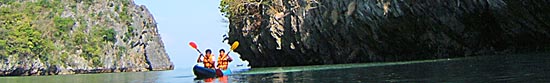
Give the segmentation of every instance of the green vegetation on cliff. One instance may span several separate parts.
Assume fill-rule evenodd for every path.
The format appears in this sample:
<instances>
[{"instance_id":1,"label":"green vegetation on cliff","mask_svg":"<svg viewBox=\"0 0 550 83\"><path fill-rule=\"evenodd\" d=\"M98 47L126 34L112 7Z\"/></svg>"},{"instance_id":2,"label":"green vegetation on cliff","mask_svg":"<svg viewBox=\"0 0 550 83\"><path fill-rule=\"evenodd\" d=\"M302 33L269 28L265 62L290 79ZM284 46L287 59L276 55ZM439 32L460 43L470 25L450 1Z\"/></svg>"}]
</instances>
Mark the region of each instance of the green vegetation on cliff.
<instances>
[{"instance_id":1,"label":"green vegetation on cliff","mask_svg":"<svg viewBox=\"0 0 550 83\"><path fill-rule=\"evenodd\" d=\"M116 38L117 33L113 29L97 25L92 27L90 31L86 31L87 27L86 26L74 27L77 22L76 18L62 17L62 13L64 12L64 4L58 1L41 0L37 2L1 2L4 3L9 3L10 6L0 7L0 24L2 24L0 30L0 60L7 60L10 56L13 57L32 56L31 59L38 58L44 62L48 62L54 65L59 65L66 61L68 53L72 54L76 51L70 49L84 49L80 55L80 56L92 62L94 66L101 66L99 58L103 53L106 44L116 42ZM60 46L56 44L59 43L64 44ZM85 23L83 20L78 23Z\"/></svg>"},{"instance_id":2,"label":"green vegetation on cliff","mask_svg":"<svg viewBox=\"0 0 550 83\"><path fill-rule=\"evenodd\" d=\"M222 0L220 1L220 5L219 7L220 11L224 17L225 16L227 18L231 17L229 16L234 16L240 12L245 11L245 9L243 5L243 3L246 3L255 2L255 0ZM264 1L267 2L269 1Z\"/></svg>"},{"instance_id":3,"label":"green vegetation on cliff","mask_svg":"<svg viewBox=\"0 0 550 83\"><path fill-rule=\"evenodd\" d=\"M0 76L11 75L47 75L66 74L85 73L118 72L146 71L153 70L165 70L172 69L173 66L165 52L164 47L157 29L155 20L145 6L137 5L131 0L0 0Z\"/></svg>"}]
</instances>

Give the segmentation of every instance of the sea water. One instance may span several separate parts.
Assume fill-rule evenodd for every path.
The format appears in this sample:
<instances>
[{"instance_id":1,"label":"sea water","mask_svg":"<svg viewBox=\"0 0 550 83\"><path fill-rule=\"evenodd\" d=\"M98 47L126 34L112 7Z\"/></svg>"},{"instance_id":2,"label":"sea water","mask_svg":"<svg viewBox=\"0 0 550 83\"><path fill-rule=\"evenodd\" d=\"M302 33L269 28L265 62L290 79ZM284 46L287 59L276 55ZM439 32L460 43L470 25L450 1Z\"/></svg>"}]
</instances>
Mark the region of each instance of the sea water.
<instances>
[{"instance_id":1,"label":"sea water","mask_svg":"<svg viewBox=\"0 0 550 83\"><path fill-rule=\"evenodd\" d=\"M352 64L320 65L308 66L280 67L258 68L253 68L249 71L236 73L223 78L213 78L209 80L205 79L196 79L192 72L192 68L181 68L169 71L135 72L113 73L91 74L64 75L46 76L27 76L5 77L0 77L0 83L179 83L210 82L248 83L258 83L287 82L292 83L297 82L320 83L350 83L373 82L484 82L524 82L528 83L539 82L550 82L550 54L525 54L523 55L497 55L447 59L425 60L396 62L387 62Z\"/></svg>"}]
</instances>

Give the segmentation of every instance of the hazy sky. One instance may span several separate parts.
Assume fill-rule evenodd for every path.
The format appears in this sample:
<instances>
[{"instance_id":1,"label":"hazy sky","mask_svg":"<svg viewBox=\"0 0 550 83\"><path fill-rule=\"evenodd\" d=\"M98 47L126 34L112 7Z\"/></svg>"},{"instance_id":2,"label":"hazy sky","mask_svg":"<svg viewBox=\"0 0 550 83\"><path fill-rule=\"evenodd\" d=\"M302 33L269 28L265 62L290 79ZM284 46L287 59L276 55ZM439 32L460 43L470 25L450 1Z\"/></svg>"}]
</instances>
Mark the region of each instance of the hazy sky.
<instances>
[{"instance_id":1,"label":"hazy sky","mask_svg":"<svg viewBox=\"0 0 550 83\"><path fill-rule=\"evenodd\" d=\"M219 48L223 48L227 50L231 47L227 44L222 42L222 36L228 32L227 24L222 22L224 18L220 13L218 8L220 0L135 0L135 3L145 5L150 11L154 16L158 24L158 28L165 46L166 51L170 57L171 60L174 64L176 69L189 69L195 64L198 57L198 53L187 44L191 41L195 41L198 45L198 47L203 53L206 48L211 48L213 52L217 56ZM235 61L229 65L234 68L234 65L241 64L240 59L238 59L239 55L232 53L231 56Z\"/></svg>"}]
</instances>

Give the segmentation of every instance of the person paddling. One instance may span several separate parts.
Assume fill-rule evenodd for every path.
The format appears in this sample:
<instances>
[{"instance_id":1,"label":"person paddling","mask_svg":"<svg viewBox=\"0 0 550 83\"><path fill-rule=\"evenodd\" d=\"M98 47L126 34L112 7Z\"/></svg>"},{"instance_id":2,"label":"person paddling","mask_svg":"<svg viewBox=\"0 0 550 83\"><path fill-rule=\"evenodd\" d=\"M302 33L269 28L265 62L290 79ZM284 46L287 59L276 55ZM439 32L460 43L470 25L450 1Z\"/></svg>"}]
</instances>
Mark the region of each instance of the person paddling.
<instances>
[{"instance_id":1,"label":"person paddling","mask_svg":"<svg viewBox=\"0 0 550 83\"><path fill-rule=\"evenodd\" d=\"M218 59L217 63L218 61L217 68L218 68L222 70L226 70L228 69L228 65L231 61L232 63L232 58L227 54L226 54L224 49L220 49L219 51L220 55L219 55Z\"/></svg>"},{"instance_id":2,"label":"person paddling","mask_svg":"<svg viewBox=\"0 0 550 83\"><path fill-rule=\"evenodd\" d=\"M200 57L197 59L197 62L203 62L205 68L214 69L215 69L214 65L215 63L214 59L213 61L214 56L211 51L212 50L208 49L205 51L206 55L205 54L203 60L201 60L202 54L198 56Z\"/></svg>"}]
</instances>

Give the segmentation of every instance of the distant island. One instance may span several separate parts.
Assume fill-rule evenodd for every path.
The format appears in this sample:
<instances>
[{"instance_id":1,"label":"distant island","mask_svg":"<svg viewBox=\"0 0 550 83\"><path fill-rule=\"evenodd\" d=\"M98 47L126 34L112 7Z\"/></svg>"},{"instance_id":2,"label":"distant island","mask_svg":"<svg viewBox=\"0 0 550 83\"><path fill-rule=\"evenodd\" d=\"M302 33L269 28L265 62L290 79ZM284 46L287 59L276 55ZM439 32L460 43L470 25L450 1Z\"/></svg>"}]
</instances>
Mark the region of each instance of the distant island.
<instances>
[{"instance_id":1,"label":"distant island","mask_svg":"<svg viewBox=\"0 0 550 83\"><path fill-rule=\"evenodd\" d=\"M169 70L173 69L173 65L164 49L164 45L157 30L156 21L145 6L134 4L133 0L2 0L0 4L0 76L52 75L65 74L90 73L115 72L128 72L162 70Z\"/></svg>"},{"instance_id":2,"label":"distant island","mask_svg":"<svg viewBox=\"0 0 550 83\"><path fill-rule=\"evenodd\" d=\"M521 53L544 52L550 51L550 5L550 1L545 0L424 0L222 0L220 5L221 13L229 19L229 30L227 40L240 42L242 46L234 50L241 55L241 59L249 61L251 67L263 67L286 66L333 64L416 60L474 56Z\"/></svg>"}]
</instances>

